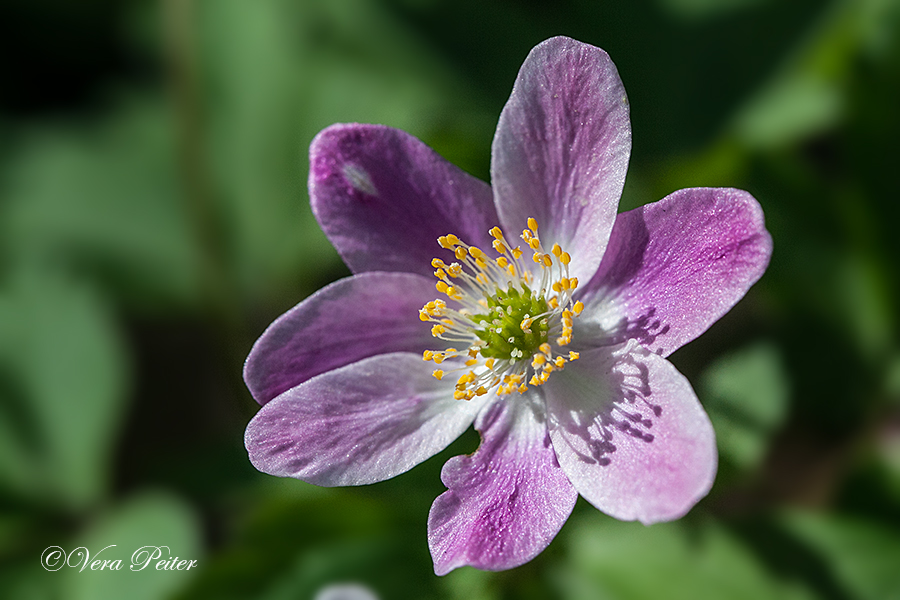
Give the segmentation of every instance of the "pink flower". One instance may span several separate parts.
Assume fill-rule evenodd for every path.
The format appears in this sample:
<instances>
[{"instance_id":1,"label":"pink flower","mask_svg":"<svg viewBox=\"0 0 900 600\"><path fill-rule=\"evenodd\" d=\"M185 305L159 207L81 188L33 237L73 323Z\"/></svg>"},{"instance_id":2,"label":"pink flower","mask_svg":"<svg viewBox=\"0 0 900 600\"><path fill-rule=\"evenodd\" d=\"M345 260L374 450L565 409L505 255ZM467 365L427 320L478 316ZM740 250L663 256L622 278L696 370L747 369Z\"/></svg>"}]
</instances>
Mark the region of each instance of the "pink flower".
<instances>
[{"instance_id":1,"label":"pink flower","mask_svg":"<svg viewBox=\"0 0 900 600\"><path fill-rule=\"evenodd\" d=\"M679 518L710 490L718 458L713 430L688 381L663 357L702 333L739 300L764 271L772 250L759 205L748 192L721 187L679 190L660 201L617 215L631 144L628 100L615 67L604 50L559 36L534 47L524 63L500 119L492 148L492 187L454 167L413 136L381 125L332 125L311 143L310 195L317 220L354 274L315 293L275 321L256 343L244 367L247 385L262 408L247 427L245 442L253 464L261 471L326 486L363 485L394 477L442 450L474 422L483 439L475 454L450 459L441 475L448 490L436 499L429 514L428 537L437 575L466 564L488 570L509 569L531 560L547 546L566 521L579 494L603 512L620 519L651 523Z\"/></svg>"}]
</instances>

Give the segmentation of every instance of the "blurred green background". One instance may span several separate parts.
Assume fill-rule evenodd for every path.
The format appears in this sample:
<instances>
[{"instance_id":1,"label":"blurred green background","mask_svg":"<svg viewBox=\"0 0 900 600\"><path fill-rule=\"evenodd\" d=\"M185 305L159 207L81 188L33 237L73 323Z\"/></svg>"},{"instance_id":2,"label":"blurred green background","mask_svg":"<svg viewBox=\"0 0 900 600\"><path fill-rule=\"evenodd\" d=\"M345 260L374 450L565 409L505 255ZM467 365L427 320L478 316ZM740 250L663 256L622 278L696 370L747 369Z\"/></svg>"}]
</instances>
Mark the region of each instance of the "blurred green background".
<instances>
[{"instance_id":1,"label":"blurred green background","mask_svg":"<svg viewBox=\"0 0 900 600\"><path fill-rule=\"evenodd\" d=\"M900 6L894 0L637 0L626 2L578 0L205 0L3 0L0 11L0 597L15 599L311 598L329 582L362 582L382 598L495 599L775 598L840 600L900 598L900 150ZM611 520L582 501L550 548L527 566L499 574L463 569L435 578L425 540L429 504L444 489L438 476L444 460L478 445L473 432L408 474L371 487L326 489L258 474L247 461L242 430L257 408L240 379L242 361L268 322L319 287L348 273L311 217L306 190L308 144L317 131L334 122L380 122L409 131L473 174L488 180L492 131L528 49L558 33L606 48L617 65L631 101L634 146L622 211L688 186L732 186L750 190L763 205L776 248L769 271L733 311L671 359L693 383L717 430L721 464L715 488L684 520L650 527ZM123 572L44 571L39 556L50 545L96 552L112 544L102 557L124 559ZM200 565L190 571L128 573L133 549L163 544Z\"/></svg>"}]
</instances>

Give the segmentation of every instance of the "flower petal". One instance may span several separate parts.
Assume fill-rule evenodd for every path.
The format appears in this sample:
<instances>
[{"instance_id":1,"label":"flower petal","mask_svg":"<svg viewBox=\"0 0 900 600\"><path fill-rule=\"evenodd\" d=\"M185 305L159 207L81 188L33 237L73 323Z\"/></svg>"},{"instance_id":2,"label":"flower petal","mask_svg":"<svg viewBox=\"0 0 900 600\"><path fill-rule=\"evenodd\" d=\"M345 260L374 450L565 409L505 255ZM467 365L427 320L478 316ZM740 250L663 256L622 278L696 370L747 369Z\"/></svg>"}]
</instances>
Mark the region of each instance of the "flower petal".
<instances>
[{"instance_id":1,"label":"flower petal","mask_svg":"<svg viewBox=\"0 0 900 600\"><path fill-rule=\"evenodd\" d=\"M468 427L483 404L481 399L465 402L452 399L452 385L432 377L429 365L419 356L405 352L375 356L319 375L282 394L262 407L246 428L245 442L252 464L259 470L273 475L294 477L321 486L361 485L388 479L406 471L442 450Z\"/></svg>"},{"instance_id":2,"label":"flower petal","mask_svg":"<svg viewBox=\"0 0 900 600\"><path fill-rule=\"evenodd\" d=\"M415 274L374 272L356 275L333 283L313 294L273 322L254 345L244 367L244 378L254 398L262 404L316 375L370 356L397 351L418 352L433 347L435 342L427 325L419 320L418 312L426 302L434 299L437 294L433 282Z\"/></svg>"},{"instance_id":3,"label":"flower petal","mask_svg":"<svg viewBox=\"0 0 900 600\"><path fill-rule=\"evenodd\" d=\"M428 537L437 575L443 575L460 566L469 565L486 570L500 570L512 568L528 562L544 549L556 535L570 514L578 495L559 467L548 437L545 419L525 402L525 396L498 400L479 417L476 426L482 434L482 442L475 454L451 458L442 469L442 480L449 489L435 500L429 515Z\"/></svg>"},{"instance_id":4,"label":"flower petal","mask_svg":"<svg viewBox=\"0 0 900 600\"><path fill-rule=\"evenodd\" d=\"M412 272L432 276L431 259L441 250L436 241L439 236L454 233L469 244L489 246L488 230L499 222L494 207L490 187L448 162L418 139L400 130L378 125L338 124L327 128L318 134L311 144L309 185L312 209L322 228L351 270L357 272L376 270Z\"/></svg>"},{"instance_id":5,"label":"flower petal","mask_svg":"<svg viewBox=\"0 0 900 600\"><path fill-rule=\"evenodd\" d=\"M509 100L501 113L492 148L492 184L502 224L510 233L522 230L528 217L536 218L541 228L541 239L549 245L556 242L572 255L570 273L587 282L599 265L614 221L625 178L631 145L631 134L627 96L614 64L604 50L563 37L554 37L535 47L522 65Z\"/></svg>"},{"instance_id":6,"label":"flower petal","mask_svg":"<svg viewBox=\"0 0 900 600\"><path fill-rule=\"evenodd\" d=\"M598 349L582 354L581 359L566 366L563 372L554 374L544 386L550 418L550 434L560 465L578 492L600 510L620 520L639 520L646 524L674 519L683 515L709 491L715 477L717 454L713 429L688 382L668 361L632 343L614 350Z\"/></svg>"},{"instance_id":7,"label":"flower petal","mask_svg":"<svg viewBox=\"0 0 900 600\"><path fill-rule=\"evenodd\" d=\"M692 188L678 191L659 201L619 215L603 260L595 276L583 289L580 297L586 307L582 317L576 321L575 341L593 346L634 338L653 351L664 356L697 337L741 299L747 291L763 274L772 252L772 240L765 228L762 209L748 192L726 188Z\"/></svg>"}]
</instances>

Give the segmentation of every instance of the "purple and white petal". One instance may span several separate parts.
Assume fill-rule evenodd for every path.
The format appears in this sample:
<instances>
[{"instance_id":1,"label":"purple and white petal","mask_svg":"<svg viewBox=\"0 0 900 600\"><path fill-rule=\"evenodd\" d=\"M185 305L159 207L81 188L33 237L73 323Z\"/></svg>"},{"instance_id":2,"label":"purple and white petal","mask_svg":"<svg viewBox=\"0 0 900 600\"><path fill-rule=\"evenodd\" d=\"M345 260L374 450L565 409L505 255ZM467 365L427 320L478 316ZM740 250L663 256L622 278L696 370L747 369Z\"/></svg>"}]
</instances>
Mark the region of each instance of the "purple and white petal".
<instances>
[{"instance_id":1,"label":"purple and white petal","mask_svg":"<svg viewBox=\"0 0 900 600\"><path fill-rule=\"evenodd\" d=\"M633 343L614 349L598 349L581 354L581 359L567 365L562 372L555 373L544 386L550 420L550 436L561 467L578 492L600 510L620 520L638 520L646 524L679 518L708 493L714 480L717 464L717 453L712 425L687 381L668 361Z\"/></svg>"},{"instance_id":2,"label":"purple and white petal","mask_svg":"<svg viewBox=\"0 0 900 600\"><path fill-rule=\"evenodd\" d=\"M244 379L254 398L262 404L318 374L379 354L402 351L420 353L435 346L428 326L419 320L418 312L425 303L435 298L436 291L432 281L416 274L372 272L352 276L333 283L313 294L273 322L255 343L244 365Z\"/></svg>"},{"instance_id":3,"label":"purple and white petal","mask_svg":"<svg viewBox=\"0 0 900 600\"><path fill-rule=\"evenodd\" d=\"M509 100L501 113L492 148L492 184L501 222L507 233L514 236L524 228L528 217L537 218L541 238L549 248L555 241L571 254L570 273L587 282L600 263L614 221L625 178L631 145L631 134L627 96L614 64L604 50L564 37L555 37L535 46L522 65Z\"/></svg>"},{"instance_id":4,"label":"purple and white petal","mask_svg":"<svg viewBox=\"0 0 900 600\"><path fill-rule=\"evenodd\" d=\"M327 128L318 134L311 144L309 186L312 208L321 227L351 270L356 273L375 270L411 272L431 276L431 261L441 250L436 241L439 236L454 233L469 244L489 247L491 239L487 231L498 223L490 186L448 162L414 136L399 130L380 125L338 124Z\"/></svg>"},{"instance_id":5,"label":"purple and white petal","mask_svg":"<svg viewBox=\"0 0 900 600\"><path fill-rule=\"evenodd\" d=\"M406 471L442 450L468 427L483 404L483 398L469 402L453 400L453 386L432 377L431 367L419 356L404 352L375 356L319 375L282 394L262 407L249 424L245 434L245 443L252 463L258 470L272 475L297 478L321 486L362 485L388 479Z\"/></svg>"},{"instance_id":6,"label":"purple and white petal","mask_svg":"<svg viewBox=\"0 0 900 600\"><path fill-rule=\"evenodd\" d=\"M594 346L635 339L653 351L665 356L698 336L732 307L762 275L771 257L772 240L765 228L763 213L755 199L745 191L727 188L693 188L678 191L659 201L619 215L600 267L592 280L582 287L579 297L587 307L576 323L575 339L579 346Z\"/></svg>"},{"instance_id":7,"label":"purple and white petal","mask_svg":"<svg viewBox=\"0 0 900 600\"><path fill-rule=\"evenodd\" d=\"M512 568L528 562L543 550L557 534L573 509L578 495L560 468L550 444L541 399L535 394L498 399L480 415L476 425L482 435L482 442L475 454L451 458L444 466L441 479L449 489L435 500L429 515L428 538L437 576L443 575L458 567L466 565L493 571Z\"/></svg>"}]
</instances>

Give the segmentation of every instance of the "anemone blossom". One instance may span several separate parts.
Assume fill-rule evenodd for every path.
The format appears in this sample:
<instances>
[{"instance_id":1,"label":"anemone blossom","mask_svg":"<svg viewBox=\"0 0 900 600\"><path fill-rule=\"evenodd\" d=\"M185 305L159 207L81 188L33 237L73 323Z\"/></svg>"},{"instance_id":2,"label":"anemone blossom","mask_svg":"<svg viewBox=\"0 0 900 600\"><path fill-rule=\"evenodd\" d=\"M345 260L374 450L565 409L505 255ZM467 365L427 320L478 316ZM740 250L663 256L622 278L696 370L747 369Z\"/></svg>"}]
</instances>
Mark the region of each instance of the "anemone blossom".
<instances>
[{"instance_id":1,"label":"anemone blossom","mask_svg":"<svg viewBox=\"0 0 900 600\"><path fill-rule=\"evenodd\" d=\"M326 486L364 485L397 476L442 450L474 422L482 441L475 453L449 459L441 474L448 489L435 500L428 519L428 539L437 575L467 564L485 570L509 569L531 560L549 544L571 513L578 495L614 518L651 523L679 518L711 489L718 460L713 429L689 383L664 357L703 332L738 301L765 271L772 249L760 206L748 192L725 188L688 188L634 210L617 215L631 146L628 99L614 65L604 50L559 36L536 46L525 60L500 119L492 147L491 186L456 168L411 135L382 125L340 124L325 129L312 141L309 186L314 215L354 275L323 288L278 318L256 342L245 364L245 382L262 407L247 428L245 441L252 463L263 472Z\"/></svg>"}]
</instances>

